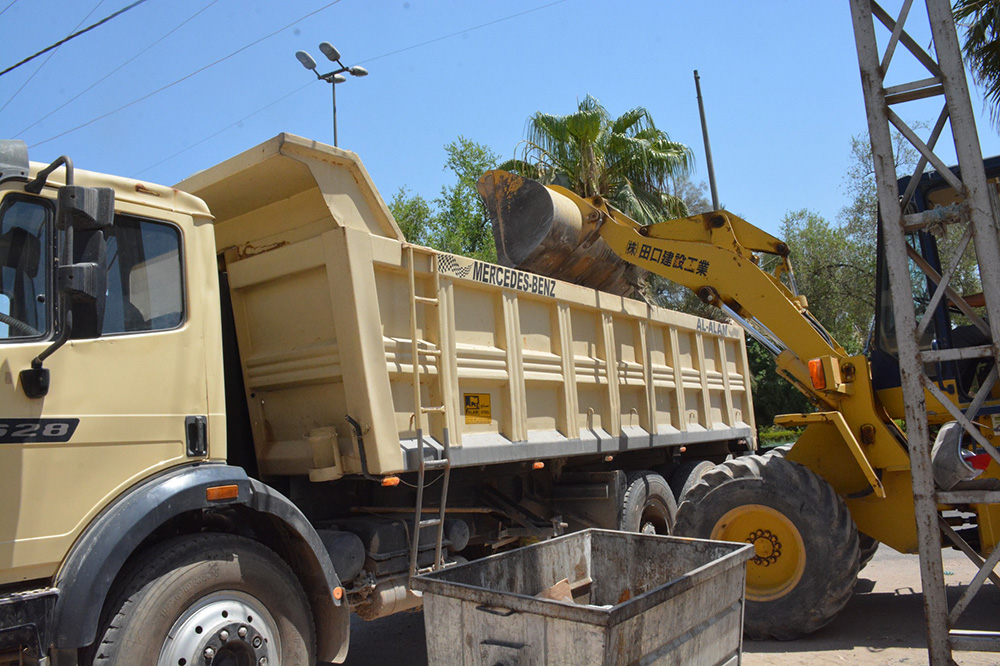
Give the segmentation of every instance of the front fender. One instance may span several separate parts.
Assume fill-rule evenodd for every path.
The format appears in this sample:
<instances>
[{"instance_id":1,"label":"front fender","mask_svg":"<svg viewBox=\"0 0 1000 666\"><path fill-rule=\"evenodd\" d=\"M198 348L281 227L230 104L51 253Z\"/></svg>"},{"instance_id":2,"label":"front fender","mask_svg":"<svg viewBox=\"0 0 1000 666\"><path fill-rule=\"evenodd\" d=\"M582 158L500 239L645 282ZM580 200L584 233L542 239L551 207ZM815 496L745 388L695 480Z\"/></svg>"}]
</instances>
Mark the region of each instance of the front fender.
<instances>
[{"instance_id":1,"label":"front fender","mask_svg":"<svg viewBox=\"0 0 1000 666\"><path fill-rule=\"evenodd\" d=\"M334 599L333 592L340 584L329 555L309 521L292 502L272 488L248 477L242 468L212 463L187 465L169 470L134 486L108 506L80 535L55 577L58 598L53 613L53 644L56 649L75 649L90 645L96 638L102 609L111 588L127 561L154 531L178 515L203 509L242 505L241 513L279 525L291 543L284 544L294 552L297 562L290 563L301 579L312 604L318 627L318 658L327 661L342 660L347 651L349 628L349 610L346 604ZM208 487L237 486L236 498L210 501L205 495Z\"/></svg>"}]
</instances>

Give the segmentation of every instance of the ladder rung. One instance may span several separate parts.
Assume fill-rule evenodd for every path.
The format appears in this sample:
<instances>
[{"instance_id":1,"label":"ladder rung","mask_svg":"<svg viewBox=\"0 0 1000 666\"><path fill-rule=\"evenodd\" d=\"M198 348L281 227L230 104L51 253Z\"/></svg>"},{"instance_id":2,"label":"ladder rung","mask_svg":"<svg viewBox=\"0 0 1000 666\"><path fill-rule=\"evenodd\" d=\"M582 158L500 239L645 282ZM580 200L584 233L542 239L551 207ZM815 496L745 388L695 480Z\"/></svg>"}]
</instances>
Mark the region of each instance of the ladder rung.
<instances>
[{"instance_id":1,"label":"ladder rung","mask_svg":"<svg viewBox=\"0 0 1000 666\"><path fill-rule=\"evenodd\" d=\"M441 356L442 352L440 349L425 349L417 348L417 355L423 355L439 357Z\"/></svg>"},{"instance_id":2,"label":"ladder rung","mask_svg":"<svg viewBox=\"0 0 1000 666\"><path fill-rule=\"evenodd\" d=\"M434 407L422 407L421 410L422 413L445 413L445 406L436 406Z\"/></svg>"},{"instance_id":3,"label":"ladder rung","mask_svg":"<svg viewBox=\"0 0 1000 666\"><path fill-rule=\"evenodd\" d=\"M938 491L935 496L936 500L940 503L947 504L987 504L1000 503L1000 491L974 490L963 491Z\"/></svg>"},{"instance_id":4,"label":"ladder rung","mask_svg":"<svg viewBox=\"0 0 1000 666\"><path fill-rule=\"evenodd\" d=\"M417 303L429 305L439 305L440 302L439 299L432 297L428 297L414 296L414 301Z\"/></svg>"},{"instance_id":5,"label":"ladder rung","mask_svg":"<svg viewBox=\"0 0 1000 666\"><path fill-rule=\"evenodd\" d=\"M450 467L450 460L446 458L445 459L429 460L424 462L424 469L440 469Z\"/></svg>"},{"instance_id":6,"label":"ladder rung","mask_svg":"<svg viewBox=\"0 0 1000 666\"><path fill-rule=\"evenodd\" d=\"M442 521L438 518L431 519L427 519L419 521L419 526L421 529L427 527L431 527L440 525Z\"/></svg>"},{"instance_id":7,"label":"ladder rung","mask_svg":"<svg viewBox=\"0 0 1000 666\"><path fill-rule=\"evenodd\" d=\"M950 635L950 641L954 649L963 651L1000 652L1000 633L988 631L951 630Z\"/></svg>"}]
</instances>

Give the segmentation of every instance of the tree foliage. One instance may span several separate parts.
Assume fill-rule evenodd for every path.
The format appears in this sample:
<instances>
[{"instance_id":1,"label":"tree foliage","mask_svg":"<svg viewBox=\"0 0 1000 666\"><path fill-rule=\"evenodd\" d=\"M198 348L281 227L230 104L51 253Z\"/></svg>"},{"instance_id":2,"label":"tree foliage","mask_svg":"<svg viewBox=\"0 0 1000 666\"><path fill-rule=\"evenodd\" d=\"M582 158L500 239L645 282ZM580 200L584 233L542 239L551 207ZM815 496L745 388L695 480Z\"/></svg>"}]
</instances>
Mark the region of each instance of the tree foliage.
<instances>
[{"instance_id":1,"label":"tree foliage","mask_svg":"<svg viewBox=\"0 0 1000 666\"><path fill-rule=\"evenodd\" d=\"M670 140L666 132L657 128L649 112L644 107L636 107L614 119L595 97L588 95L578 105L577 111L566 116L537 112L528 120L522 157L504 163L500 167L546 183L563 185L583 197L599 195L610 201L615 207L644 224L686 215L687 211L680 199L670 194L669 179L689 173L694 156L687 146Z\"/></svg>"},{"instance_id":2,"label":"tree foliage","mask_svg":"<svg viewBox=\"0 0 1000 666\"><path fill-rule=\"evenodd\" d=\"M444 169L452 172L455 177L454 184L443 186L439 196L429 203L420 195L412 195L403 187L393 197L388 206L407 240L455 254L459 254L491 262L496 262L496 252L491 226L484 206L477 194L476 182L483 172L496 167L498 156L487 147L461 136L444 147L447 156Z\"/></svg>"},{"instance_id":3,"label":"tree foliage","mask_svg":"<svg viewBox=\"0 0 1000 666\"><path fill-rule=\"evenodd\" d=\"M1000 40L1000 3L996 0L955 0L953 11L957 27L964 32L964 42L963 51L967 62L977 82L983 89L985 98L990 107L990 116L995 126L1000 120Z\"/></svg>"}]
</instances>

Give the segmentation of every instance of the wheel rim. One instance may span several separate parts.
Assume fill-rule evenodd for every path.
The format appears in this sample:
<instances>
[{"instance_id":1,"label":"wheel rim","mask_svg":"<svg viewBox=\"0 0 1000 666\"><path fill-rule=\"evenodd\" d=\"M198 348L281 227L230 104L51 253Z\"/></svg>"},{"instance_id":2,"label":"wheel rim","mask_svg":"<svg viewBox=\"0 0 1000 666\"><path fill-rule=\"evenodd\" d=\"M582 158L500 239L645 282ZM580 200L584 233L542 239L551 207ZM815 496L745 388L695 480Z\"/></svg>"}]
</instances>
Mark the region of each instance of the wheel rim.
<instances>
[{"instance_id":1,"label":"wheel rim","mask_svg":"<svg viewBox=\"0 0 1000 666\"><path fill-rule=\"evenodd\" d=\"M745 505L729 511L716 523L711 535L711 539L749 543L754 546L755 556L748 564L746 586L746 598L752 601L770 601L784 596L800 582L806 565L806 550L801 534L794 524L781 512L765 505Z\"/></svg>"},{"instance_id":2,"label":"wheel rim","mask_svg":"<svg viewBox=\"0 0 1000 666\"><path fill-rule=\"evenodd\" d=\"M198 665L225 666L264 666L280 664L281 649L277 623L260 601L249 595L236 591L228 590L214 593L201 598L185 611L171 627L160 653L156 666L193 666Z\"/></svg>"},{"instance_id":3,"label":"wheel rim","mask_svg":"<svg viewBox=\"0 0 1000 666\"><path fill-rule=\"evenodd\" d=\"M656 534L665 535L669 534L669 513L666 506L660 501L651 499L647 501L643 508L640 519L638 532L645 534Z\"/></svg>"}]
</instances>

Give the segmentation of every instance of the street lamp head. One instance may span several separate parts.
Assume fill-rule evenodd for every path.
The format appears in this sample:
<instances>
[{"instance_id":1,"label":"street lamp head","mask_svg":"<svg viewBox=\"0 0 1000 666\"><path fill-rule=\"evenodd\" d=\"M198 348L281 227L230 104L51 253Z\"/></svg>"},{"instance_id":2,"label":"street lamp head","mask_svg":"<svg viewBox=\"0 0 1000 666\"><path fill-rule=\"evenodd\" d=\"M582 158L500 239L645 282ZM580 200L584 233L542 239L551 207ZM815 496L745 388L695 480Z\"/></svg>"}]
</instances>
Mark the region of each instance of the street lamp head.
<instances>
[{"instance_id":1,"label":"street lamp head","mask_svg":"<svg viewBox=\"0 0 1000 666\"><path fill-rule=\"evenodd\" d=\"M310 54L301 50L297 51L295 55L298 60L306 69L311 70L316 70L317 64L313 58Z\"/></svg>"},{"instance_id":2,"label":"street lamp head","mask_svg":"<svg viewBox=\"0 0 1000 666\"><path fill-rule=\"evenodd\" d=\"M332 78L332 83L335 84L346 82L347 79L341 74L335 74Z\"/></svg>"},{"instance_id":3,"label":"street lamp head","mask_svg":"<svg viewBox=\"0 0 1000 666\"><path fill-rule=\"evenodd\" d=\"M340 60L340 52L329 42L325 41L319 44L319 48L324 55L331 61L336 62Z\"/></svg>"},{"instance_id":4,"label":"street lamp head","mask_svg":"<svg viewBox=\"0 0 1000 666\"><path fill-rule=\"evenodd\" d=\"M351 66L348 71L353 76L359 77L363 77L368 75L368 71L364 67L358 66Z\"/></svg>"}]
</instances>

